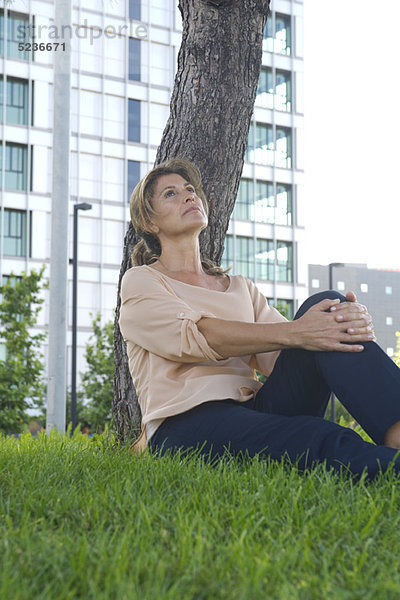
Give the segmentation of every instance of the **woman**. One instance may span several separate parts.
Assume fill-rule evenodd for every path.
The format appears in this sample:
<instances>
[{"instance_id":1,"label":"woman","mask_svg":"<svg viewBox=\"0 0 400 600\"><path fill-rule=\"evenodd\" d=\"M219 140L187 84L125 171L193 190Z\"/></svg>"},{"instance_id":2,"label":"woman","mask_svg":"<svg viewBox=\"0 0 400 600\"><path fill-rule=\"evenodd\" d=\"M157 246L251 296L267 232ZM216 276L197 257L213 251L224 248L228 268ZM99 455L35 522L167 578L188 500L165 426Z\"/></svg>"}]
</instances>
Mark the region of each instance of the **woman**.
<instances>
[{"instance_id":1,"label":"woman","mask_svg":"<svg viewBox=\"0 0 400 600\"><path fill-rule=\"evenodd\" d=\"M268 304L251 280L239 275L231 275L200 255L199 234L207 225L208 209L197 168L185 159L171 159L148 173L133 190L130 206L132 223L141 240L132 252L133 267L124 274L121 289L120 327L127 346L130 370L141 407L143 428L139 445L147 444L164 452L169 449L198 447L210 457L219 457L227 449L235 455L242 453L259 454L279 460L284 456L301 469L326 460L327 466L339 471L343 465L358 476L366 469L371 478L392 463L397 471L400 467L396 450L400 448L400 371L375 342L371 317L350 291L346 297L331 290L308 298L291 323ZM377 445L365 442L353 431L322 419L332 390ZM263 385L255 378L255 368L269 377Z\"/></svg>"}]
</instances>

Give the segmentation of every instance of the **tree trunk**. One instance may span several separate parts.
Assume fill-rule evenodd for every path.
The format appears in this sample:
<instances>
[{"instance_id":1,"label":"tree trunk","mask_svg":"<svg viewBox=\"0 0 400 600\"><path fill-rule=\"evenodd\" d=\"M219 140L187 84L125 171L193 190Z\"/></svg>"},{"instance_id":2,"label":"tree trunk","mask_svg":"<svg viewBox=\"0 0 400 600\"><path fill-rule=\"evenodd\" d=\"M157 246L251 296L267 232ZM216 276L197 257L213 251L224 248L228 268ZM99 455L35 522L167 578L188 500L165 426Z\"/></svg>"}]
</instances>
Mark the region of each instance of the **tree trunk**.
<instances>
[{"instance_id":1,"label":"tree trunk","mask_svg":"<svg viewBox=\"0 0 400 600\"><path fill-rule=\"evenodd\" d=\"M170 105L170 113L157 154L154 166L174 157L182 157L191 160L201 172L204 191L209 203L209 227L199 235L202 254L220 264L225 237L240 181L262 60L262 40L270 0L180 0L179 5L183 21L182 39L174 88ZM122 441L130 441L140 431L140 411L129 371L125 345L118 327L121 277L130 266L130 255L137 238L131 224L125 237L123 259L121 266L115 322L115 362L113 414L118 437Z\"/></svg>"}]
</instances>

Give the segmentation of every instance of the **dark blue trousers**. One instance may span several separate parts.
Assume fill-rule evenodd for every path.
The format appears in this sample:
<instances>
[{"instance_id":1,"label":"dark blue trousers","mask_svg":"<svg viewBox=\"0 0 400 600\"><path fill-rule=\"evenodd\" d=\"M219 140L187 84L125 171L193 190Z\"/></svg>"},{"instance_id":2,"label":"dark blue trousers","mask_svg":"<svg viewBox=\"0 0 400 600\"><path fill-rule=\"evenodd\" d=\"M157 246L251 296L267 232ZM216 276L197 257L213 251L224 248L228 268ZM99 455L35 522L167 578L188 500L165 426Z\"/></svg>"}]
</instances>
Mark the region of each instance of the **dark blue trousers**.
<instances>
[{"instance_id":1,"label":"dark blue trousers","mask_svg":"<svg viewBox=\"0 0 400 600\"><path fill-rule=\"evenodd\" d=\"M394 471L400 471L400 453L396 450L382 445L385 434L391 425L400 420L400 369L375 342L365 342L363 351L358 353L345 353L334 351L315 352L299 349L282 350L272 373L253 399L246 402L231 400L209 401L183 413L167 418L152 436L149 446L162 454L169 450L198 448L202 454L212 459L222 456L226 450L235 455L262 456L277 460L285 458L302 470L322 462L337 471L344 469L358 477L365 469L370 479L393 463ZM350 428L345 428L323 418L332 390L376 444L366 442ZM326 298L339 298L345 302L345 297L333 290L313 295L301 306L294 319L299 318L313 305Z\"/></svg>"}]
</instances>

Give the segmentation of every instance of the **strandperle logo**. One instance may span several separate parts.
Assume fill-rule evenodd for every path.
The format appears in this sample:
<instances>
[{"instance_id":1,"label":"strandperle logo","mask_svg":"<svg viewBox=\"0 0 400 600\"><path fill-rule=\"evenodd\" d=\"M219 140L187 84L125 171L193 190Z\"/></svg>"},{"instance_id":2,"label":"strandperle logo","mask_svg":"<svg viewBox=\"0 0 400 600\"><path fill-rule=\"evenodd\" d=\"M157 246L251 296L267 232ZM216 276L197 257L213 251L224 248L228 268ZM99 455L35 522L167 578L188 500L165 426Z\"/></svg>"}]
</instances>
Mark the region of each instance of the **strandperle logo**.
<instances>
[{"instance_id":1,"label":"strandperle logo","mask_svg":"<svg viewBox=\"0 0 400 600\"><path fill-rule=\"evenodd\" d=\"M138 39L146 39L148 36L148 27L142 23L134 22L116 25L110 24L101 27L97 25L90 25L86 17L81 24L63 25L59 26L52 24L49 25L45 24L34 25L29 23L21 23L17 26L16 31L17 42L27 42L34 39L35 42L43 39L53 41L62 41L68 38L89 39L89 43L92 45L94 40L103 36L110 39L125 35ZM1 4L8 8L14 4L15 0L2 0ZM108 4L113 7L118 5L118 1L111 0ZM105 7L105 2L103 1L103 10ZM26 2L22 1L26 7Z\"/></svg>"}]
</instances>

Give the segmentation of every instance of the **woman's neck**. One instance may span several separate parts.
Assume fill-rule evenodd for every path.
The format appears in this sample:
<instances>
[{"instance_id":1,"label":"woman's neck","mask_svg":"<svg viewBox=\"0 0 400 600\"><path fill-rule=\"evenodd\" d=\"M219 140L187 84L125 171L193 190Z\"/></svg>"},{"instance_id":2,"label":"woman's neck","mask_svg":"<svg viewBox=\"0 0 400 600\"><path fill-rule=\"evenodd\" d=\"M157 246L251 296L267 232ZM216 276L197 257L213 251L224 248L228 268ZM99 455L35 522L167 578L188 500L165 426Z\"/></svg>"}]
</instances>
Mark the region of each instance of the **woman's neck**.
<instances>
[{"instance_id":1,"label":"woman's neck","mask_svg":"<svg viewBox=\"0 0 400 600\"><path fill-rule=\"evenodd\" d=\"M202 265L199 244L194 245L183 244L179 246L173 245L175 246L162 245L162 251L157 263L164 269L169 272L174 273L182 272L200 275L205 273Z\"/></svg>"}]
</instances>

